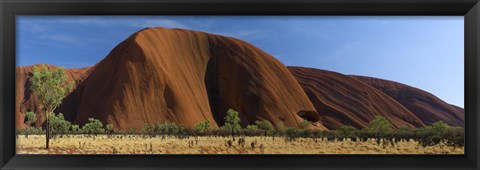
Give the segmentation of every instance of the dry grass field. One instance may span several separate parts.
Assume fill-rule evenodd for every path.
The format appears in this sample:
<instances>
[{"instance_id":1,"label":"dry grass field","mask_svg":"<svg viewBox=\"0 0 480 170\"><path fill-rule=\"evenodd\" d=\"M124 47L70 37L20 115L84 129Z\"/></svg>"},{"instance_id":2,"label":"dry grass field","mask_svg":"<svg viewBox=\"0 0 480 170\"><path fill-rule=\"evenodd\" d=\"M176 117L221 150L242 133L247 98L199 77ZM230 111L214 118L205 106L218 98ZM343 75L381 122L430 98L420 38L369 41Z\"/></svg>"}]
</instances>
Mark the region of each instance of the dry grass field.
<instances>
[{"instance_id":1,"label":"dry grass field","mask_svg":"<svg viewBox=\"0 0 480 170\"><path fill-rule=\"evenodd\" d=\"M184 139L180 139L173 137L147 137L145 138L140 135L112 135L114 136L100 135L96 136L74 135L59 137L50 140L50 149L44 149L45 145L45 135L17 135L17 154L464 154L464 147L457 148L449 147L442 143L434 146L423 147L413 140L403 142L399 142L393 146L391 144L379 145L373 140L365 142L315 140L308 138L299 138L288 143L283 137L266 137L244 137L245 141L244 147L238 144L239 138L237 137L230 148L225 142L232 138L214 137L198 137L198 140L192 137ZM255 140L257 143L253 149L251 145Z\"/></svg>"}]
</instances>

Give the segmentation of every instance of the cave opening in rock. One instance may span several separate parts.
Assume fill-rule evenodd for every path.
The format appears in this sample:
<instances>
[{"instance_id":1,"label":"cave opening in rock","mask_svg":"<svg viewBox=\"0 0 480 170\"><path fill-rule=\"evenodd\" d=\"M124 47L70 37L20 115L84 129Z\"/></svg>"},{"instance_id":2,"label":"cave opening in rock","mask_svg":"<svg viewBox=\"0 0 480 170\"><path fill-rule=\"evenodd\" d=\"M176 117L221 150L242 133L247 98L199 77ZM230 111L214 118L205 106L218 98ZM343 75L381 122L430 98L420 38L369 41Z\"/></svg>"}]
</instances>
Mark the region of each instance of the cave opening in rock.
<instances>
[{"instance_id":1,"label":"cave opening in rock","mask_svg":"<svg viewBox=\"0 0 480 170\"><path fill-rule=\"evenodd\" d=\"M314 122L315 122L319 121L319 117L317 113L318 112L312 111L300 111L296 114L299 116L305 120L306 120L313 123Z\"/></svg>"},{"instance_id":2,"label":"cave opening in rock","mask_svg":"<svg viewBox=\"0 0 480 170\"><path fill-rule=\"evenodd\" d=\"M205 75L205 80L204 80L206 88L209 101L210 108L212 113L215 120L218 125L222 125L224 122L223 117L221 113L220 102L219 87L218 76L218 72L217 57L213 56L214 57L211 57L207 64L207 67Z\"/></svg>"}]
</instances>

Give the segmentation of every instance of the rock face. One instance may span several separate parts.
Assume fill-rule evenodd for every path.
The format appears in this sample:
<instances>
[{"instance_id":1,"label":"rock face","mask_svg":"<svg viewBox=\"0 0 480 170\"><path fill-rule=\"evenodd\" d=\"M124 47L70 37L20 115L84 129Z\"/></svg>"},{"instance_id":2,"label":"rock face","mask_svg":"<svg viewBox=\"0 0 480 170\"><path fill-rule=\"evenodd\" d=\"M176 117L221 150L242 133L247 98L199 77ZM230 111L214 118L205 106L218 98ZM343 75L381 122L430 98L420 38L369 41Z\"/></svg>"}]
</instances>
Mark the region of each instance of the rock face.
<instances>
[{"instance_id":1,"label":"rock face","mask_svg":"<svg viewBox=\"0 0 480 170\"><path fill-rule=\"evenodd\" d=\"M396 128L403 127L424 127L425 125L416 115L392 98L378 90L352 77L338 73L324 70L300 67L288 67L291 72L296 78L306 93L318 112L321 113L320 120L328 129L337 129L345 125L350 125L359 128L367 127L369 122L378 114L388 119Z\"/></svg>"},{"instance_id":2,"label":"rock face","mask_svg":"<svg viewBox=\"0 0 480 170\"><path fill-rule=\"evenodd\" d=\"M382 115L391 121L395 127L423 127L439 120L455 126L464 126L464 110L446 103L426 92L406 85L379 79L356 76L350 76L323 70L298 67L286 67L273 57L252 45L237 39L200 32L178 29L148 28L135 33L116 46L104 59L91 67L78 69L67 69L66 73L75 83L75 89L66 96L56 113L63 113L66 119L77 124L84 125L90 117L98 119L105 124L112 124L116 130L141 129L145 123L151 124L159 122L175 122L191 129L196 123L208 120L213 127L221 126L227 110L231 108L238 111L243 125L251 124L260 119L266 119L275 124L282 123L287 126L298 127L300 123L306 120L313 122L314 127L322 130L339 128L344 125L351 125L362 129L377 115ZM38 102L29 87L28 78L31 74L33 66L16 68L16 126L24 129L24 112L34 111L39 118L36 126L41 126L45 119L40 116Z\"/></svg>"},{"instance_id":3,"label":"rock face","mask_svg":"<svg viewBox=\"0 0 480 170\"><path fill-rule=\"evenodd\" d=\"M28 111L35 112L37 115L38 120L36 126L40 126L41 123L45 120L39 111L40 106L38 101L34 93L30 89L30 84L28 80L29 77L32 76L33 67L41 65L35 65L33 66L20 66L16 68L16 114L15 112L16 120L16 127L23 128L27 126L24 123L24 113ZM77 69L65 69L65 74L69 77L69 81L73 81L77 85L82 76L89 68L79 68ZM58 67L49 65L44 65L48 67L46 68L53 69Z\"/></svg>"},{"instance_id":4,"label":"rock face","mask_svg":"<svg viewBox=\"0 0 480 170\"><path fill-rule=\"evenodd\" d=\"M286 126L298 127L300 123L306 119L313 121L318 128L325 129L318 121L319 116L314 107L296 80L282 63L263 51L241 40L200 32L177 29L149 28L140 31L130 36L111 51L109 55L90 69L87 76L81 81L76 89L64 101L69 108L61 107L68 112L66 119L72 120L77 124L85 124L90 117L99 119L104 123L111 123L117 129L142 128L145 123L167 122L177 122L191 129L197 122L209 120L214 127L223 125L223 118L227 110L231 108L239 112L242 124L252 123L259 119L267 119L274 123L282 121Z\"/></svg>"},{"instance_id":5,"label":"rock face","mask_svg":"<svg viewBox=\"0 0 480 170\"><path fill-rule=\"evenodd\" d=\"M428 125L434 123L438 121L443 121L451 126L455 126L464 127L465 123L465 113L464 109L456 106L451 105L445 102L433 95L427 92L420 89L416 88L403 84L391 81L375 78L360 76L351 76L381 91L396 100L415 114L423 122Z\"/></svg>"}]
</instances>

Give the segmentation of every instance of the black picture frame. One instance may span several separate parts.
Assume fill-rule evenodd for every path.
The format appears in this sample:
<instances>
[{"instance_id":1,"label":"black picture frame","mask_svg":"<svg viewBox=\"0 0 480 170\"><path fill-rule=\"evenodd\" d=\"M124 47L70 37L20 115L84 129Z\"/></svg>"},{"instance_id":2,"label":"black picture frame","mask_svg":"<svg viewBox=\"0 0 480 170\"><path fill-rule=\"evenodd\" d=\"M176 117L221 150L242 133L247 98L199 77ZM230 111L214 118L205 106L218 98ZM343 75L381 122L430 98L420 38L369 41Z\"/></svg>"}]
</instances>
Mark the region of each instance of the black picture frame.
<instances>
[{"instance_id":1,"label":"black picture frame","mask_svg":"<svg viewBox=\"0 0 480 170\"><path fill-rule=\"evenodd\" d=\"M179 169L311 169L370 169L374 168L391 169L455 169L470 170L479 169L479 137L480 121L478 116L480 101L479 88L480 26L480 5L478 0L275 0L202 0L105 0L101 1L81 0L0 0L0 35L1 39L0 54L0 160L0 169L23 169L36 168L40 169L93 168L111 168L134 169L146 168ZM15 155L15 148L15 67L15 17L21 15L411 15L453 15L464 16L465 20L465 101L466 139L464 155L287 155Z\"/></svg>"}]
</instances>

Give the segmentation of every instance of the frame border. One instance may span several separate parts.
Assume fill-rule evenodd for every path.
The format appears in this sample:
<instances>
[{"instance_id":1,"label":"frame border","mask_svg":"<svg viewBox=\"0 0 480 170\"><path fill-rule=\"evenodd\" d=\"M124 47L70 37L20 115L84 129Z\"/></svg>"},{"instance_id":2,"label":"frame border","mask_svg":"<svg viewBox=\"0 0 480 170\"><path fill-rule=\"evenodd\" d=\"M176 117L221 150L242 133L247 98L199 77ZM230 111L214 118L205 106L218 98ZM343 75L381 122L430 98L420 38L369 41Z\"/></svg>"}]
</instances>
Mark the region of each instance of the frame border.
<instances>
[{"instance_id":1,"label":"frame border","mask_svg":"<svg viewBox=\"0 0 480 170\"><path fill-rule=\"evenodd\" d=\"M479 115L480 95L479 91L480 61L480 7L479 0L326 0L280 0L276 1L268 0L231 0L227 2L220 0L207 0L203 1L193 0L105 0L101 1L85 0L0 0L0 61L1 65L0 78L0 169L49 168L112 168L131 169L148 168L181 169L254 169L351 169L355 168L362 169L382 168L395 169L455 169L470 170L479 169L480 158L479 153L480 124ZM464 16L465 26L465 89L466 134L465 155L39 155L15 155L15 118L14 114L15 110L15 55L16 44L15 37L15 19L16 15L411 15L455 15Z\"/></svg>"}]
</instances>

